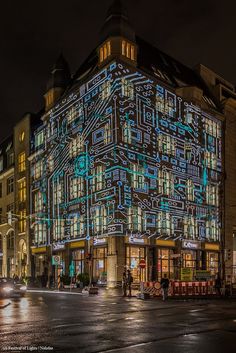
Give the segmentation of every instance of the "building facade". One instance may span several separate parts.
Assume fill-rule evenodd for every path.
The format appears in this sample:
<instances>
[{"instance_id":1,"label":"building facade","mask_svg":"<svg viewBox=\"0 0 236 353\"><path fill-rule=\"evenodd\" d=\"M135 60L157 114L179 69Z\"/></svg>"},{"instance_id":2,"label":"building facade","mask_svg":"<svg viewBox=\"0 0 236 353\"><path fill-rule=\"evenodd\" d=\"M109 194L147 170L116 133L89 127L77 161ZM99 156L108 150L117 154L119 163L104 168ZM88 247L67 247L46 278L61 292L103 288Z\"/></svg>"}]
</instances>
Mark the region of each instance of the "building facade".
<instances>
[{"instance_id":1,"label":"building facade","mask_svg":"<svg viewBox=\"0 0 236 353\"><path fill-rule=\"evenodd\" d=\"M52 271L51 262L52 255L60 255L60 272L67 274L72 264L76 273L90 272L94 281L112 286L121 280L124 266L130 267L135 281L159 279L166 273L170 279L180 279L182 267L196 270L209 270L212 276L224 271L222 227L224 214L223 183L224 162L223 157L224 114L215 96L200 75L150 45L136 36L119 1L115 1L109 11L101 35L101 45L94 51L69 82L65 62L54 68L48 90L45 95L46 111L42 118L43 124L34 132L34 148L30 157L32 174L31 187L31 207L32 251L36 276ZM138 264L145 259L146 266L143 271Z\"/></svg>"}]
</instances>

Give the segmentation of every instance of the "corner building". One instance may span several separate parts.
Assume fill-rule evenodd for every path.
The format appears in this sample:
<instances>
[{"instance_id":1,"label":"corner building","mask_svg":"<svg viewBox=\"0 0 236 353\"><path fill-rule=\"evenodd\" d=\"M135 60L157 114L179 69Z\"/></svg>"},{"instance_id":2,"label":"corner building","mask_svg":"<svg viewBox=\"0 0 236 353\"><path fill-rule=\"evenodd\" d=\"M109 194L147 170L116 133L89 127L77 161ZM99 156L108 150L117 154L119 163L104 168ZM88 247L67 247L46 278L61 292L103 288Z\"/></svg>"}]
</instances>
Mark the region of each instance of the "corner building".
<instances>
[{"instance_id":1,"label":"corner building","mask_svg":"<svg viewBox=\"0 0 236 353\"><path fill-rule=\"evenodd\" d=\"M92 272L93 280L113 287L121 280L125 264L131 269L135 282L160 279L166 272L169 278L179 279L181 268L203 269L211 271L212 276L223 271L221 224L222 220L222 128L223 116L208 88L198 74L136 36L128 21L127 15L120 1L115 1L108 12L106 21L101 33L102 43L89 57L69 81L67 63L61 57L53 70L50 84L45 95L46 107L41 126L34 133L35 144L31 157L31 227L33 235L32 248L36 276L51 270L51 255L60 255L62 272L68 275L70 264L75 263L75 273ZM138 265L144 258L147 267L142 271ZM92 262L85 261L88 253L92 253Z\"/></svg>"}]
</instances>

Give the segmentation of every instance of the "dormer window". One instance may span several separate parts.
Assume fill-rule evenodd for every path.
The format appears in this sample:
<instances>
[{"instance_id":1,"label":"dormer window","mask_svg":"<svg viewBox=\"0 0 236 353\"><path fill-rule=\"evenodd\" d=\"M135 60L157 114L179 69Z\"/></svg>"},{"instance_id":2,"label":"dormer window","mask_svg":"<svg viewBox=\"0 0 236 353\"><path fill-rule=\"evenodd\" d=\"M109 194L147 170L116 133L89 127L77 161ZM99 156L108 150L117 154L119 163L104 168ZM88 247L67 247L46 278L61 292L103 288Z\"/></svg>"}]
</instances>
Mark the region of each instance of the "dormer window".
<instances>
[{"instance_id":1,"label":"dormer window","mask_svg":"<svg viewBox=\"0 0 236 353\"><path fill-rule=\"evenodd\" d=\"M130 43L124 40L122 40L122 55L134 61L135 59L135 49L134 45L133 45Z\"/></svg>"},{"instance_id":2,"label":"dormer window","mask_svg":"<svg viewBox=\"0 0 236 353\"><path fill-rule=\"evenodd\" d=\"M101 63L108 58L111 54L111 42L109 41L105 43L100 49L99 53L100 59L100 63Z\"/></svg>"}]
</instances>

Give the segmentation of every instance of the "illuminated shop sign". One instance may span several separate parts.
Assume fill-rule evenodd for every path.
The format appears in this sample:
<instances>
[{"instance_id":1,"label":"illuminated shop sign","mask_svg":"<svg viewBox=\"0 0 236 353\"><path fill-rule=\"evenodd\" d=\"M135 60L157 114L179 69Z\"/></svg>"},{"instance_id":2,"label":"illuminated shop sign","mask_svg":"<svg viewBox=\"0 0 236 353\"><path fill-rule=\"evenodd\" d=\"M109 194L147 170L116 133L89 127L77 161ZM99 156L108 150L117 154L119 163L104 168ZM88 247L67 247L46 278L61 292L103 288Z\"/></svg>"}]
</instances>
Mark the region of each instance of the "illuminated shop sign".
<instances>
[{"instance_id":1,"label":"illuminated shop sign","mask_svg":"<svg viewBox=\"0 0 236 353\"><path fill-rule=\"evenodd\" d=\"M201 244L200 242L190 241L183 241L182 246L183 248L190 249L199 249L201 248Z\"/></svg>"},{"instance_id":2,"label":"illuminated shop sign","mask_svg":"<svg viewBox=\"0 0 236 353\"><path fill-rule=\"evenodd\" d=\"M106 244L107 243L107 239L105 238L95 238L93 241L93 245L99 245Z\"/></svg>"},{"instance_id":3,"label":"illuminated shop sign","mask_svg":"<svg viewBox=\"0 0 236 353\"><path fill-rule=\"evenodd\" d=\"M145 242L143 238L141 238L129 237L129 243L140 244L144 244Z\"/></svg>"},{"instance_id":4,"label":"illuminated shop sign","mask_svg":"<svg viewBox=\"0 0 236 353\"><path fill-rule=\"evenodd\" d=\"M65 249L65 244L63 243L54 243L53 245L53 249L54 251L63 250Z\"/></svg>"}]
</instances>

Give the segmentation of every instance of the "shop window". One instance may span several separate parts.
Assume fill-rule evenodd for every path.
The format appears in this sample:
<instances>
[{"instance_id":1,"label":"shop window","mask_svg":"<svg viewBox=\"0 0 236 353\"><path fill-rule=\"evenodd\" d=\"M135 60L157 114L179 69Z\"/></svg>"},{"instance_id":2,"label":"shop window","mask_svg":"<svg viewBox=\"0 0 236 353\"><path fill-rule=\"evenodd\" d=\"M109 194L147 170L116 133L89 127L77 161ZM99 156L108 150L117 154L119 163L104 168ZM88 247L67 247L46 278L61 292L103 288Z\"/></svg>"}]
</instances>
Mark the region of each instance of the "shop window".
<instances>
[{"instance_id":1,"label":"shop window","mask_svg":"<svg viewBox=\"0 0 236 353\"><path fill-rule=\"evenodd\" d=\"M26 180L25 178L23 179L18 182L18 194L19 202L24 202L26 199Z\"/></svg>"},{"instance_id":2,"label":"shop window","mask_svg":"<svg viewBox=\"0 0 236 353\"><path fill-rule=\"evenodd\" d=\"M99 59L100 63L101 63L108 58L111 54L111 43L112 42L108 41L100 48L99 53Z\"/></svg>"},{"instance_id":3,"label":"shop window","mask_svg":"<svg viewBox=\"0 0 236 353\"><path fill-rule=\"evenodd\" d=\"M196 269L196 251L183 251L182 254L183 264L183 268L191 268Z\"/></svg>"},{"instance_id":4,"label":"shop window","mask_svg":"<svg viewBox=\"0 0 236 353\"><path fill-rule=\"evenodd\" d=\"M162 277L164 277L165 274L170 279L174 279L174 262L172 258L171 257L173 254L173 250L171 249L163 249L161 248L157 250L157 258L158 262L157 264L158 280L160 281Z\"/></svg>"},{"instance_id":5,"label":"shop window","mask_svg":"<svg viewBox=\"0 0 236 353\"><path fill-rule=\"evenodd\" d=\"M7 181L7 194L9 194L13 192L14 190L14 176L12 176L8 178Z\"/></svg>"},{"instance_id":6,"label":"shop window","mask_svg":"<svg viewBox=\"0 0 236 353\"><path fill-rule=\"evenodd\" d=\"M146 279L146 269L142 270L139 266L140 260L146 260L146 252L145 247L131 246L127 246L126 249L126 265L131 271L133 279L135 283L139 283L141 281L145 281Z\"/></svg>"},{"instance_id":7,"label":"shop window","mask_svg":"<svg viewBox=\"0 0 236 353\"><path fill-rule=\"evenodd\" d=\"M93 280L99 283L100 284L105 284L107 280L107 247L99 247L93 249Z\"/></svg>"},{"instance_id":8,"label":"shop window","mask_svg":"<svg viewBox=\"0 0 236 353\"><path fill-rule=\"evenodd\" d=\"M215 252L208 252L206 253L207 259L207 270L211 272L211 275L215 275L214 276L219 273L219 254Z\"/></svg>"},{"instance_id":9,"label":"shop window","mask_svg":"<svg viewBox=\"0 0 236 353\"><path fill-rule=\"evenodd\" d=\"M79 249L72 252L72 258L74 263L75 271L76 275L77 275L81 274L85 272L84 268L85 254L84 249Z\"/></svg>"},{"instance_id":10,"label":"shop window","mask_svg":"<svg viewBox=\"0 0 236 353\"><path fill-rule=\"evenodd\" d=\"M26 159L25 152L23 152L19 154L18 157L18 171L21 172L25 171L26 169Z\"/></svg>"}]
</instances>

